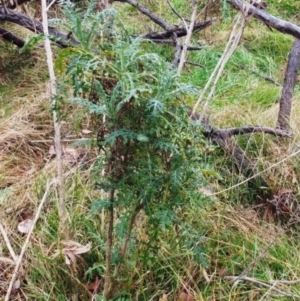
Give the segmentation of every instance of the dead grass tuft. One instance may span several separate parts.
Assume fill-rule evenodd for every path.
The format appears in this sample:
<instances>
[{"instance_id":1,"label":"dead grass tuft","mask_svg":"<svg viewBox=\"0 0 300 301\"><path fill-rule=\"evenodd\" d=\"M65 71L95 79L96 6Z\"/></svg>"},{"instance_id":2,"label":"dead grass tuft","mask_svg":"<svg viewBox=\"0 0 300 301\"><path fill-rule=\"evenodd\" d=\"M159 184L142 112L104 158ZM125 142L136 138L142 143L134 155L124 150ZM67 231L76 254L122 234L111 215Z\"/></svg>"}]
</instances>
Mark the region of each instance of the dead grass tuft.
<instances>
[{"instance_id":1,"label":"dead grass tuft","mask_svg":"<svg viewBox=\"0 0 300 301\"><path fill-rule=\"evenodd\" d=\"M14 99L14 106L19 108L10 116L3 120L0 125L0 158L1 174L0 189L6 188L12 185L29 178L43 166L49 149L49 142L34 142L49 139L52 133L52 121L50 115L45 108L46 101L45 96L37 91L45 90L45 85L41 85L31 92L32 97L31 99L27 96Z\"/></svg>"}]
</instances>

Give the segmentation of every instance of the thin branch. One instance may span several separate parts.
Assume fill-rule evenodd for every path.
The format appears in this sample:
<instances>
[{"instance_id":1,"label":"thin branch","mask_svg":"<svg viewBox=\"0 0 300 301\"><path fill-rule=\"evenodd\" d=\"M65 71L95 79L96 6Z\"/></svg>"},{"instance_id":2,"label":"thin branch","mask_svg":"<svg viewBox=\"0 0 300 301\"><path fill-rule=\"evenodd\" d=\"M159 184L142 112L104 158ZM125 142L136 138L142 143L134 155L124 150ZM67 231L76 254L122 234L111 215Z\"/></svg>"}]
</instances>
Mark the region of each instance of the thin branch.
<instances>
[{"instance_id":1,"label":"thin branch","mask_svg":"<svg viewBox=\"0 0 300 301\"><path fill-rule=\"evenodd\" d=\"M300 296L295 294L289 293L287 293L283 291L278 289L271 284L269 284L258 279L245 276L239 277L241 276L225 276L224 278L225 280L229 280L233 282L240 281L247 281L251 282L260 286L266 287L280 295L288 297L300 299Z\"/></svg>"},{"instance_id":2,"label":"thin branch","mask_svg":"<svg viewBox=\"0 0 300 301\"><path fill-rule=\"evenodd\" d=\"M8 249L10 254L16 264L18 258L13 249L10 243L9 239L5 230L1 223L0 224L0 231L6 244L7 248Z\"/></svg>"},{"instance_id":3,"label":"thin branch","mask_svg":"<svg viewBox=\"0 0 300 301\"><path fill-rule=\"evenodd\" d=\"M175 15L176 15L182 20L186 27L187 28L186 20L188 22L192 22L189 20L184 18L179 14L170 1L171 0L166 0L169 6Z\"/></svg>"},{"instance_id":4,"label":"thin branch","mask_svg":"<svg viewBox=\"0 0 300 301\"><path fill-rule=\"evenodd\" d=\"M217 192L216 192L210 195L213 196L215 196L231 190L236 188L252 180L263 174L267 171L271 170L279 165L300 154L300 149L299 149L286 157L261 171L234 185L232 185L232 186Z\"/></svg>"},{"instance_id":5,"label":"thin branch","mask_svg":"<svg viewBox=\"0 0 300 301\"><path fill-rule=\"evenodd\" d=\"M155 23L167 31L169 30L169 26L162 18L158 16L147 8L136 1L134 0L117 0L115 1L121 2L125 2L133 6L134 7L143 14L147 16Z\"/></svg>"},{"instance_id":6,"label":"thin branch","mask_svg":"<svg viewBox=\"0 0 300 301\"><path fill-rule=\"evenodd\" d=\"M198 4L199 4L199 0L194 0L192 12L191 21L184 44L183 45L183 49L181 53L181 56L177 72L177 76L180 76L181 73L185 62L186 61L187 51L188 46L190 43L191 38L192 36L194 25L196 20Z\"/></svg>"},{"instance_id":7,"label":"thin branch","mask_svg":"<svg viewBox=\"0 0 300 301\"><path fill-rule=\"evenodd\" d=\"M172 36L174 32L176 33L178 38L182 37L187 35L187 31L185 27L181 24L182 25L175 25L169 26L168 30L167 30L163 32L154 32L142 35L143 38L152 40L157 39L167 39L172 38ZM196 31L202 30L209 26L214 22L218 19L217 18L213 18L204 21L196 22L194 26L193 27L193 32L198 32Z\"/></svg>"},{"instance_id":8,"label":"thin branch","mask_svg":"<svg viewBox=\"0 0 300 301\"><path fill-rule=\"evenodd\" d=\"M265 80L270 82L277 86L282 86L282 85L273 79L269 77L259 73L259 72L256 71L246 67L246 66L233 63L236 66L241 69L246 70L247 70L252 73L264 79Z\"/></svg>"},{"instance_id":9,"label":"thin branch","mask_svg":"<svg viewBox=\"0 0 300 301\"><path fill-rule=\"evenodd\" d=\"M148 40L157 44L167 45L172 46L176 46L176 42L175 42L172 40L165 39L167 40L159 39L154 39L152 40L148 39ZM203 47L193 46L188 46L188 51L198 51L203 49ZM181 45L181 50L183 47L183 45Z\"/></svg>"},{"instance_id":10,"label":"thin branch","mask_svg":"<svg viewBox=\"0 0 300 301\"><path fill-rule=\"evenodd\" d=\"M291 137L292 135L293 134L289 132L284 130L261 126L251 126L247 127L242 127L234 128L222 129L216 130L222 133L224 135L232 136L235 135L239 135L255 133L265 133L270 134L276 136L287 137Z\"/></svg>"},{"instance_id":11,"label":"thin branch","mask_svg":"<svg viewBox=\"0 0 300 301\"><path fill-rule=\"evenodd\" d=\"M21 48L25 45L25 41L21 39L9 31L1 27L0 28L0 34L3 39L12 43L18 47Z\"/></svg>"},{"instance_id":12,"label":"thin branch","mask_svg":"<svg viewBox=\"0 0 300 301\"><path fill-rule=\"evenodd\" d=\"M192 116L195 114L197 110L204 98L208 92L208 95L202 109L200 120L205 116L205 113L209 103L213 96L218 82L222 74L226 64L233 53L237 47L239 42L241 38L247 21L243 14L240 12L237 18L231 31L230 36L223 53L219 61L200 95L196 102L192 111Z\"/></svg>"},{"instance_id":13,"label":"thin branch","mask_svg":"<svg viewBox=\"0 0 300 301\"><path fill-rule=\"evenodd\" d=\"M254 6L242 0L227 0L228 3L234 8L238 10L246 13L247 15L252 16L257 19L263 22L269 26L283 33L292 35L293 36L299 39L300 39L300 27L296 25L278 18L271 15L264 10L255 8Z\"/></svg>"},{"instance_id":14,"label":"thin branch","mask_svg":"<svg viewBox=\"0 0 300 301\"><path fill-rule=\"evenodd\" d=\"M59 209L60 227L60 231L64 239L68 239L67 218L67 213L65 199L64 180L62 158L61 133L61 124L58 118L56 110L53 110L54 137L54 142L56 155L57 175L58 201ZM44 42L47 59L48 70L49 74L50 82L50 99L52 107L57 107L57 102L56 98L57 94L56 87L56 79L54 71L53 56L50 41L48 37L49 35L48 28L48 24L47 5L46 0L41 0L42 8L43 31L46 36Z\"/></svg>"},{"instance_id":15,"label":"thin branch","mask_svg":"<svg viewBox=\"0 0 300 301\"><path fill-rule=\"evenodd\" d=\"M25 241L23 245L19 256L17 260L15 268L8 288L4 301L9 301L10 299L11 292L14 284L17 278L22 262L23 258L28 246L29 242L30 239L36 224L40 216L41 212L41 211L49 193L50 189L50 187L56 182L54 181L47 183L47 185L46 190L41 201L32 224L31 228L28 233Z\"/></svg>"},{"instance_id":16,"label":"thin branch","mask_svg":"<svg viewBox=\"0 0 300 301\"><path fill-rule=\"evenodd\" d=\"M202 68L206 68L204 65L197 63L189 61L185 61L185 64L188 64Z\"/></svg>"},{"instance_id":17,"label":"thin branch","mask_svg":"<svg viewBox=\"0 0 300 301\"><path fill-rule=\"evenodd\" d=\"M44 33L43 26L41 22L37 20L19 12L15 11L9 9L7 14L2 6L0 9L0 21L5 21L13 23L21 26L35 33ZM67 33L64 33L53 27L48 26L48 30L49 38L61 47L68 47L71 45L77 45L80 43L72 37L68 37Z\"/></svg>"}]
</instances>

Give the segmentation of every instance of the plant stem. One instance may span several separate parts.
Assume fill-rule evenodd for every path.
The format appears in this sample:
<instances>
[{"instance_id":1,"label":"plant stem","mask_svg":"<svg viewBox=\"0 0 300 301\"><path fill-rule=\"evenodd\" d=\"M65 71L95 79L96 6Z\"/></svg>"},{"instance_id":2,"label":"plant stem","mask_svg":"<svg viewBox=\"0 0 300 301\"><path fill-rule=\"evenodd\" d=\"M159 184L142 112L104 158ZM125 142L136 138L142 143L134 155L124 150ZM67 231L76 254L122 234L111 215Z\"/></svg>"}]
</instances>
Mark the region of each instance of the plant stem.
<instances>
[{"instance_id":1,"label":"plant stem","mask_svg":"<svg viewBox=\"0 0 300 301\"><path fill-rule=\"evenodd\" d=\"M133 213L132 213L129 225L127 231L124 241L123 245L120 252L123 260L125 258L127 251L128 245L132 231L136 217L139 212L142 208L143 207L140 203L139 205L137 205ZM116 267L114 271L114 277L117 275L120 269L121 264L119 263Z\"/></svg>"},{"instance_id":2,"label":"plant stem","mask_svg":"<svg viewBox=\"0 0 300 301\"><path fill-rule=\"evenodd\" d=\"M57 180L58 196L60 224L60 232L64 239L68 239L67 222L67 213L65 201L65 195L63 173L62 157L61 136L61 125L57 117L57 113L54 109L53 113L54 133L54 143L56 155L57 171ZM50 79L50 98L52 102L52 107L56 108L56 97L57 93L56 88L56 79L54 71L53 56L50 43L48 26L47 5L46 0L42 0L42 7L43 31L45 35L45 40L44 42L47 59L48 70Z\"/></svg>"},{"instance_id":3,"label":"plant stem","mask_svg":"<svg viewBox=\"0 0 300 301\"><path fill-rule=\"evenodd\" d=\"M113 240L114 220L114 204L115 190L111 187L109 194L110 207L109 208L109 216L108 214L109 221L107 234L106 249L106 268L104 284L104 290L103 294L106 300L110 299L111 296L113 291L114 281L112 271L112 265L111 261Z\"/></svg>"}]
</instances>

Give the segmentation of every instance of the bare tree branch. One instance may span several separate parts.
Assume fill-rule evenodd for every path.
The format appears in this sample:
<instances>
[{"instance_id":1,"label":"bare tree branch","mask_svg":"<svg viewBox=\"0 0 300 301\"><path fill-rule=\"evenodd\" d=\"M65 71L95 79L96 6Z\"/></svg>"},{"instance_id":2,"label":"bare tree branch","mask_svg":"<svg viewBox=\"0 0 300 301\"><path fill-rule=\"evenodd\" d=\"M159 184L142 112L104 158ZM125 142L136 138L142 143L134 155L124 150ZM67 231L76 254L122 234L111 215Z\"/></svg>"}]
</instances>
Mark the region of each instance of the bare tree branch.
<instances>
[{"instance_id":1,"label":"bare tree branch","mask_svg":"<svg viewBox=\"0 0 300 301\"><path fill-rule=\"evenodd\" d=\"M202 68L205 68L205 66L201 64L190 61L185 61L185 64L187 64L195 66Z\"/></svg>"},{"instance_id":2,"label":"bare tree branch","mask_svg":"<svg viewBox=\"0 0 300 301\"><path fill-rule=\"evenodd\" d=\"M156 39L152 40L148 39L148 40L153 42L157 44L167 45L177 47L176 42L173 41L175 40L163 39ZM188 46L188 50L191 51L198 51L203 49L203 47L195 46ZM182 44L181 46L181 50L183 48Z\"/></svg>"},{"instance_id":3,"label":"bare tree branch","mask_svg":"<svg viewBox=\"0 0 300 301\"><path fill-rule=\"evenodd\" d=\"M236 135L241 135L255 133L263 133L270 134L276 136L287 137L291 137L292 135L291 133L285 130L270 128L271 127L257 126L251 126L247 127L232 128L224 129L220 129L216 131L222 132L225 135L231 136Z\"/></svg>"},{"instance_id":4,"label":"bare tree branch","mask_svg":"<svg viewBox=\"0 0 300 301\"><path fill-rule=\"evenodd\" d=\"M187 35L187 31L185 27L182 25L172 25L174 26L169 26L169 29L164 32L154 32L143 35L143 38L149 39L155 41L153 40L160 39L167 39L172 38L173 33L175 32L178 38L182 37ZM208 20L195 23L194 27L193 28L193 32L198 32L196 31L202 30L209 26L218 19L214 18L213 18Z\"/></svg>"},{"instance_id":5,"label":"bare tree branch","mask_svg":"<svg viewBox=\"0 0 300 301\"><path fill-rule=\"evenodd\" d=\"M283 33L292 35L293 36L299 39L300 39L300 27L295 25L291 23L278 18L271 15L264 10L259 9L248 3L242 0L227 0L228 3L234 8L242 12L246 10L248 15L253 17L263 22L270 27L275 29Z\"/></svg>"},{"instance_id":6,"label":"bare tree branch","mask_svg":"<svg viewBox=\"0 0 300 301\"><path fill-rule=\"evenodd\" d=\"M185 24L186 20L188 22L190 22L190 20L184 18L179 14L170 1L171 0L167 0L167 2L169 6L175 15L176 15L182 20L185 25L187 24Z\"/></svg>"},{"instance_id":7,"label":"bare tree branch","mask_svg":"<svg viewBox=\"0 0 300 301\"><path fill-rule=\"evenodd\" d=\"M280 106L278 115L277 126L278 129L286 130L288 129L291 112L293 94L297 78L298 71L300 64L300 39L295 39L294 43L290 52L289 55L284 81L280 102Z\"/></svg>"},{"instance_id":8,"label":"bare tree branch","mask_svg":"<svg viewBox=\"0 0 300 301\"><path fill-rule=\"evenodd\" d=\"M0 6L0 21L5 21L13 23L21 26L35 33L43 33L43 27L41 22L37 20L19 12L8 9L9 13L7 15L5 12L4 8ZM68 35L64 33L53 27L49 27L49 34L51 39L57 44L62 47L67 47L71 45L78 45L79 43L72 37L68 37Z\"/></svg>"},{"instance_id":9,"label":"bare tree branch","mask_svg":"<svg viewBox=\"0 0 300 301\"><path fill-rule=\"evenodd\" d=\"M252 69L246 67L246 66L233 63L232 64L236 66L240 69L246 70L262 78L267 81L272 83L277 86L283 86L275 80L270 77L264 75Z\"/></svg>"},{"instance_id":10,"label":"bare tree branch","mask_svg":"<svg viewBox=\"0 0 300 301\"><path fill-rule=\"evenodd\" d=\"M157 24L161 27L167 31L169 30L169 25L160 17L151 11L146 7L138 3L137 1L133 0L114 0L120 2L125 2L131 5L141 12L143 14L149 17L153 22Z\"/></svg>"}]
</instances>

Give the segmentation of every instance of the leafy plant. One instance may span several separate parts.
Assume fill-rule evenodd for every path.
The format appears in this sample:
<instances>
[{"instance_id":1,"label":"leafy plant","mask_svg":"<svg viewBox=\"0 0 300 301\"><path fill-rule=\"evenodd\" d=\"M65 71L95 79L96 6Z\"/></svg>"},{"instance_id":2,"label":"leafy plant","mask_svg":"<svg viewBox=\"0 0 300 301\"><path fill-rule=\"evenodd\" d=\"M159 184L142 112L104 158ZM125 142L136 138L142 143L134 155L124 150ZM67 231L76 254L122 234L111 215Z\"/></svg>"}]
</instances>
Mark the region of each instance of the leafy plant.
<instances>
[{"instance_id":1,"label":"leafy plant","mask_svg":"<svg viewBox=\"0 0 300 301\"><path fill-rule=\"evenodd\" d=\"M105 279L103 295L106 299L112 298L120 281L118 277L136 248L138 243L137 232L138 228L137 217L142 217L148 241L141 249L140 258L144 256L145 247L150 253L159 249L159 238L163 232L171 230L175 220L178 226L179 247L186 248L202 261L199 235L195 235L184 226L184 208L191 203L203 203L204 199L198 188L206 181L201 169L203 157L202 151L204 144L200 126L190 121L188 109L183 100L183 96L196 93L194 87L178 82L174 68L156 54L148 53L142 39L128 37L125 30L118 24L116 31L111 23L109 32L105 25L108 19L115 15L111 10L94 15L92 20L97 20L98 31L78 23L78 17L67 9L67 16L72 25L68 25L78 36L87 37L86 42L76 48L62 50L57 58L56 67L73 88L74 94L69 100L84 107L93 118L95 129L97 133L97 144L102 153L93 171L97 186L105 192L105 197L93 203L92 212L101 211L105 213L107 222Z\"/></svg>"}]
</instances>

